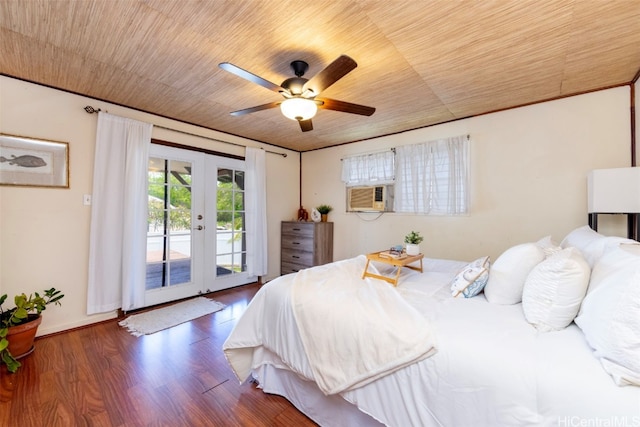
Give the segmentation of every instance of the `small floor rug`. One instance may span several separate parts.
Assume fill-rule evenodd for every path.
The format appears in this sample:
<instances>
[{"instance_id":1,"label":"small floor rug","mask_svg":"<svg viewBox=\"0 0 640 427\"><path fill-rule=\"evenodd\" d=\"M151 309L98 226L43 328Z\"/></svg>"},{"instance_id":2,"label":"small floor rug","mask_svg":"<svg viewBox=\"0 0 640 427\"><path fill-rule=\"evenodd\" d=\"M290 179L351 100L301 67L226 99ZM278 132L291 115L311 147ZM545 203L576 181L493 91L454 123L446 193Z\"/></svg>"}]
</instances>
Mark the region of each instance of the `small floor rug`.
<instances>
[{"instance_id":1,"label":"small floor rug","mask_svg":"<svg viewBox=\"0 0 640 427\"><path fill-rule=\"evenodd\" d=\"M152 334L161 330L167 329L180 324L223 309L225 305L216 301L203 297L199 297L166 307L157 309L147 312L130 316L120 322L119 325L127 328L132 335L137 336Z\"/></svg>"}]
</instances>

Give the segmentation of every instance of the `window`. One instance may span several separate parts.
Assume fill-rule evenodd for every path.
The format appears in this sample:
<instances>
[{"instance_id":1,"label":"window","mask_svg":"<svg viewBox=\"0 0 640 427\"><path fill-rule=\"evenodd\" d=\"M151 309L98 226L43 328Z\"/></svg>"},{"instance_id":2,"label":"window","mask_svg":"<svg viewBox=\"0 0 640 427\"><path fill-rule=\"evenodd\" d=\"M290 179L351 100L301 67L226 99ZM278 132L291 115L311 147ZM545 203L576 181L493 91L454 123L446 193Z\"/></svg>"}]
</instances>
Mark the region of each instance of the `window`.
<instances>
[{"instance_id":1,"label":"window","mask_svg":"<svg viewBox=\"0 0 640 427\"><path fill-rule=\"evenodd\" d=\"M191 173L192 163L188 161L156 157L152 156L149 160L148 167L148 216L146 290L192 282L191 255L192 179Z\"/></svg>"},{"instance_id":2,"label":"window","mask_svg":"<svg viewBox=\"0 0 640 427\"><path fill-rule=\"evenodd\" d=\"M228 168L219 168L217 182L217 256L216 263L218 276L238 273L246 271L245 187L245 171Z\"/></svg>"},{"instance_id":3,"label":"window","mask_svg":"<svg viewBox=\"0 0 640 427\"><path fill-rule=\"evenodd\" d=\"M347 186L374 185L390 184L394 182L395 169L394 162L394 150L389 150L383 152L361 155L347 157L343 159L342 170L342 180Z\"/></svg>"},{"instance_id":4,"label":"window","mask_svg":"<svg viewBox=\"0 0 640 427\"><path fill-rule=\"evenodd\" d=\"M419 144L396 147L396 171L394 209L396 212L417 213L440 215L455 215L468 213L468 137L465 135L456 137L446 138Z\"/></svg>"}]
</instances>

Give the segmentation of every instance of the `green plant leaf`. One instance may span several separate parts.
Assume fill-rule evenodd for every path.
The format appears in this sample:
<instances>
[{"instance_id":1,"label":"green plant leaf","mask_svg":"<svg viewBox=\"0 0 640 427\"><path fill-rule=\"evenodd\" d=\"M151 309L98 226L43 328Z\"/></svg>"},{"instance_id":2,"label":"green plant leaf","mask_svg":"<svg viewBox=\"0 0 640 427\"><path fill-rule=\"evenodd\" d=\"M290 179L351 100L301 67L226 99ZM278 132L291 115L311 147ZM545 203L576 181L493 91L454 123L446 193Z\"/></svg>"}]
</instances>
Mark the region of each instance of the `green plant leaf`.
<instances>
[{"instance_id":1,"label":"green plant leaf","mask_svg":"<svg viewBox=\"0 0 640 427\"><path fill-rule=\"evenodd\" d=\"M7 339L6 338L2 338L1 340L0 338L0 351L2 351L6 349L8 347L9 343Z\"/></svg>"},{"instance_id":2,"label":"green plant leaf","mask_svg":"<svg viewBox=\"0 0 640 427\"><path fill-rule=\"evenodd\" d=\"M59 295L54 298L50 299L47 304L54 303L57 305L61 305L62 304L58 301L64 297L64 294L60 295Z\"/></svg>"},{"instance_id":3,"label":"green plant leaf","mask_svg":"<svg viewBox=\"0 0 640 427\"><path fill-rule=\"evenodd\" d=\"M21 307L25 305L27 301L27 298L25 293L18 295L15 296L14 301L16 307Z\"/></svg>"},{"instance_id":4,"label":"green plant leaf","mask_svg":"<svg viewBox=\"0 0 640 427\"><path fill-rule=\"evenodd\" d=\"M18 319L24 319L28 317L28 310L23 307L18 307L14 313L14 317Z\"/></svg>"},{"instance_id":5,"label":"green plant leaf","mask_svg":"<svg viewBox=\"0 0 640 427\"><path fill-rule=\"evenodd\" d=\"M0 352L2 359L2 360L6 365L9 372L14 373L18 370L17 369L21 366L21 363L16 360L7 349L6 351L6 349L1 352Z\"/></svg>"}]
</instances>

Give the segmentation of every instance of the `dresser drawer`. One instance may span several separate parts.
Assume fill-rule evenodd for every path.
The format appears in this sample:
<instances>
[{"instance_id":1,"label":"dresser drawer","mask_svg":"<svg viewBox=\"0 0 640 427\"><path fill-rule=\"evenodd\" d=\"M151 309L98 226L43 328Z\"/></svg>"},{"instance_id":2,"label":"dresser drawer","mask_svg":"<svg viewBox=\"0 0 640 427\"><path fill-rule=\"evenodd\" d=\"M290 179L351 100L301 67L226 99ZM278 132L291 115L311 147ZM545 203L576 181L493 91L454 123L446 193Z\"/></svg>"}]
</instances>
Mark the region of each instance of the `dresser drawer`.
<instances>
[{"instance_id":1,"label":"dresser drawer","mask_svg":"<svg viewBox=\"0 0 640 427\"><path fill-rule=\"evenodd\" d=\"M297 264L285 262L281 262L281 275L289 274L291 273L295 273L306 268L310 268L308 266L304 266Z\"/></svg>"},{"instance_id":2,"label":"dresser drawer","mask_svg":"<svg viewBox=\"0 0 640 427\"><path fill-rule=\"evenodd\" d=\"M312 252L300 251L282 248L281 253L281 262L285 264L285 262L307 266L313 266L314 262Z\"/></svg>"},{"instance_id":3,"label":"dresser drawer","mask_svg":"<svg viewBox=\"0 0 640 427\"><path fill-rule=\"evenodd\" d=\"M290 249L296 251L302 251L313 252L313 247L314 243L313 239L301 237L284 235L286 236L282 236L281 245L282 249Z\"/></svg>"},{"instance_id":4,"label":"dresser drawer","mask_svg":"<svg viewBox=\"0 0 640 427\"><path fill-rule=\"evenodd\" d=\"M296 222L283 222L281 230L283 235L289 235L299 237L303 237L314 238L314 223Z\"/></svg>"}]
</instances>

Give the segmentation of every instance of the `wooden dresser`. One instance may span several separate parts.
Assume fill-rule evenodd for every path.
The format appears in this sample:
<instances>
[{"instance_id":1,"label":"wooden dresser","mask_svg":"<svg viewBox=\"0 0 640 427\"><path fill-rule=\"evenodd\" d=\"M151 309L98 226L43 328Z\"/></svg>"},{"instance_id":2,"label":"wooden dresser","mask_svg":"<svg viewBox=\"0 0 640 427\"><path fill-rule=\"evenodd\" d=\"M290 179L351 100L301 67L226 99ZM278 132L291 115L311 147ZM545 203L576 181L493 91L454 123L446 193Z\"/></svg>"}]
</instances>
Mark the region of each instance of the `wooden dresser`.
<instances>
[{"instance_id":1,"label":"wooden dresser","mask_svg":"<svg viewBox=\"0 0 640 427\"><path fill-rule=\"evenodd\" d=\"M325 264L333 261L333 222L308 222L284 221L281 225L281 275L283 275L298 271L305 268Z\"/></svg>"}]
</instances>

